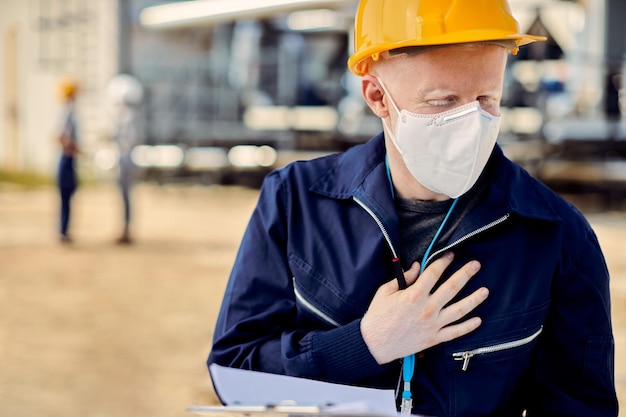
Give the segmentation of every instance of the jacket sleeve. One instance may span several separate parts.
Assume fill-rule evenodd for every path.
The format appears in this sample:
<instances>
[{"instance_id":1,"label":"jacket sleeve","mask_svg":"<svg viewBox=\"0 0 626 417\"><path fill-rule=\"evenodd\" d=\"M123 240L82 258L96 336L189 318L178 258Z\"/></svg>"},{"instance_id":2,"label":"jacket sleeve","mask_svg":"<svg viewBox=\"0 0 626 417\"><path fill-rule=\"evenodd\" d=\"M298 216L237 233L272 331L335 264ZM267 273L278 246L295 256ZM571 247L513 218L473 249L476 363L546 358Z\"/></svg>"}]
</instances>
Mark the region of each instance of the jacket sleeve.
<instances>
[{"instance_id":1,"label":"jacket sleeve","mask_svg":"<svg viewBox=\"0 0 626 417\"><path fill-rule=\"evenodd\" d=\"M319 379L335 382L355 383L385 370L372 357L360 333L360 320L330 329L306 329L298 324L296 299L288 259L288 240L299 236L289 236L288 226L291 213L289 188L284 185L279 171L266 176L258 201L243 238L227 285L215 329L212 348L207 363L216 363L224 366Z\"/></svg>"},{"instance_id":2,"label":"jacket sleeve","mask_svg":"<svg viewBox=\"0 0 626 417\"><path fill-rule=\"evenodd\" d=\"M527 417L548 415L555 416L617 416L617 402L614 381L614 342L612 333L608 270L595 234L587 223L582 219L574 228L579 233L575 237L569 232L565 233L564 245L570 248L562 257L561 265L553 285L553 304L537 350L535 371L531 383L530 404Z\"/></svg>"}]
</instances>

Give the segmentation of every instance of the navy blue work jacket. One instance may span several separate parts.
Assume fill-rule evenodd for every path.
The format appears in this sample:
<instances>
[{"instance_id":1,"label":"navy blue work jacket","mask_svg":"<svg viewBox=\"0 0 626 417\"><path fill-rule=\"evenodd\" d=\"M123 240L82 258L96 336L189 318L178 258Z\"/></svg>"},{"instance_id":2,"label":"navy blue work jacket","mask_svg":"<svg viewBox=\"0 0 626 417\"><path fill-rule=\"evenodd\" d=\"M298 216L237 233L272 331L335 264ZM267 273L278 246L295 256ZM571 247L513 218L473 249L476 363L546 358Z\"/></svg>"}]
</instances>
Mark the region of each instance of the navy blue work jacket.
<instances>
[{"instance_id":1,"label":"navy blue work jacket","mask_svg":"<svg viewBox=\"0 0 626 417\"><path fill-rule=\"evenodd\" d=\"M448 241L437 242L430 261L450 249L456 254L442 281L471 259L480 261L482 268L458 295L462 297L485 285L491 296L471 314L482 318L482 325L470 334L419 353L412 382L414 413L436 416L521 416L524 409L527 416L617 416L617 403L614 384L614 347L611 324L608 270L595 235L581 213L505 157L497 146L483 174L487 176L487 190L475 208L462 220ZM369 387L396 389L400 378L400 360L381 366L373 359L360 333L360 322L379 286L393 278L392 258L398 253L399 224L386 171L383 134L344 153L288 165L267 176L240 247L225 293L217 323L208 363Z\"/></svg>"}]
</instances>

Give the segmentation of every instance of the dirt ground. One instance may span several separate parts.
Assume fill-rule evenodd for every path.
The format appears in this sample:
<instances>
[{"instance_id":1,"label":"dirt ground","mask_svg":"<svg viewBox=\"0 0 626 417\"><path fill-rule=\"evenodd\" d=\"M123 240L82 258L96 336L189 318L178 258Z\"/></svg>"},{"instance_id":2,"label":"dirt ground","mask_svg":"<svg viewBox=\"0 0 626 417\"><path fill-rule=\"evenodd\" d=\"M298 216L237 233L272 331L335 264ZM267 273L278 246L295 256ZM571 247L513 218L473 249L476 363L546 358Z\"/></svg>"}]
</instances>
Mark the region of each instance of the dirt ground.
<instances>
[{"instance_id":1,"label":"dirt ground","mask_svg":"<svg viewBox=\"0 0 626 417\"><path fill-rule=\"evenodd\" d=\"M167 417L188 416L184 409L191 405L216 403L205 365L214 323L227 277L240 239L257 197L257 190L235 187L161 186L142 184L135 188L135 245L119 246L113 243L120 226L121 205L117 190L111 185L82 187L76 196L72 224L74 243L68 246L59 245L56 234L57 196L54 188L27 190L0 184L0 417ZM616 377L621 403L626 403L626 259L623 241L626 234L626 211L601 212L586 208L586 214L597 232L612 274L613 317L617 348Z\"/></svg>"}]
</instances>

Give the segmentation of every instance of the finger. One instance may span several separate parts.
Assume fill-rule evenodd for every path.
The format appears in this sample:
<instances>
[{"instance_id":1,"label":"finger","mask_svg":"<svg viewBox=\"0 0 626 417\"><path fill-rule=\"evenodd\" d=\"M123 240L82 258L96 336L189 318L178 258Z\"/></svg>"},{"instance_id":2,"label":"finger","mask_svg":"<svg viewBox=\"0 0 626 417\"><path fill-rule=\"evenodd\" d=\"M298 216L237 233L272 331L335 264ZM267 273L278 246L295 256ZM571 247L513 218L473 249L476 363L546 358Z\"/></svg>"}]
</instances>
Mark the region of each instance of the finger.
<instances>
[{"instance_id":1,"label":"finger","mask_svg":"<svg viewBox=\"0 0 626 417\"><path fill-rule=\"evenodd\" d=\"M389 295L394 293L400 290L398 282L396 278L393 278L393 279L381 285L378 289L376 293L382 295Z\"/></svg>"},{"instance_id":2,"label":"finger","mask_svg":"<svg viewBox=\"0 0 626 417\"><path fill-rule=\"evenodd\" d=\"M478 317L473 317L460 323L442 328L437 335L438 343L446 342L460 337L470 333L478 328L482 324L482 320Z\"/></svg>"},{"instance_id":3,"label":"finger","mask_svg":"<svg viewBox=\"0 0 626 417\"><path fill-rule=\"evenodd\" d=\"M411 266L410 269L406 271L404 275L406 282L408 286L412 285L417 279L419 275L420 266L419 262L415 261Z\"/></svg>"},{"instance_id":4,"label":"finger","mask_svg":"<svg viewBox=\"0 0 626 417\"><path fill-rule=\"evenodd\" d=\"M488 298L489 292L487 288L483 287L473 292L473 293L457 302L450 305L441 310L440 315L440 321L444 327L463 318L481 304Z\"/></svg>"},{"instance_id":5,"label":"finger","mask_svg":"<svg viewBox=\"0 0 626 417\"><path fill-rule=\"evenodd\" d=\"M443 307L449 303L464 287L471 278L480 270L481 266L478 261L470 261L458 270L432 294L432 301Z\"/></svg>"},{"instance_id":6,"label":"finger","mask_svg":"<svg viewBox=\"0 0 626 417\"><path fill-rule=\"evenodd\" d=\"M428 266L421 274L416 286L418 286L422 289L430 293L441 276L445 270L450 264L454 258L454 254L452 252L448 252Z\"/></svg>"}]
</instances>

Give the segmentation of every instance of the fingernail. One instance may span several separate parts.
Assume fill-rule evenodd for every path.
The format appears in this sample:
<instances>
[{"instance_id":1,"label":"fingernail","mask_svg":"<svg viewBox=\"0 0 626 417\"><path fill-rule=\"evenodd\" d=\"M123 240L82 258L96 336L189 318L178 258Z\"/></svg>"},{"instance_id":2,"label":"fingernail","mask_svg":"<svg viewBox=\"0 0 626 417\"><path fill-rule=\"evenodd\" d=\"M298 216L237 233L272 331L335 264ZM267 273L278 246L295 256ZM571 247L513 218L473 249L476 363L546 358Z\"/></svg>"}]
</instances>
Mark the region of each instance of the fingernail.
<instances>
[{"instance_id":1,"label":"fingernail","mask_svg":"<svg viewBox=\"0 0 626 417\"><path fill-rule=\"evenodd\" d=\"M454 255L453 252L448 252L445 254L445 258L450 260L453 259Z\"/></svg>"},{"instance_id":2,"label":"fingernail","mask_svg":"<svg viewBox=\"0 0 626 417\"><path fill-rule=\"evenodd\" d=\"M480 289L480 295L483 299L487 298L489 294L489 290L486 288L484 287Z\"/></svg>"},{"instance_id":3,"label":"fingernail","mask_svg":"<svg viewBox=\"0 0 626 417\"><path fill-rule=\"evenodd\" d=\"M472 261L470 267L474 272L480 271L481 265L478 261Z\"/></svg>"}]
</instances>

